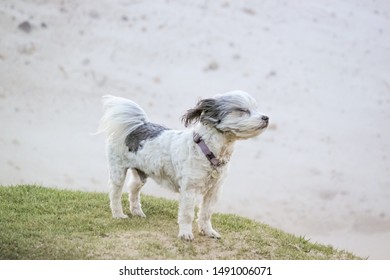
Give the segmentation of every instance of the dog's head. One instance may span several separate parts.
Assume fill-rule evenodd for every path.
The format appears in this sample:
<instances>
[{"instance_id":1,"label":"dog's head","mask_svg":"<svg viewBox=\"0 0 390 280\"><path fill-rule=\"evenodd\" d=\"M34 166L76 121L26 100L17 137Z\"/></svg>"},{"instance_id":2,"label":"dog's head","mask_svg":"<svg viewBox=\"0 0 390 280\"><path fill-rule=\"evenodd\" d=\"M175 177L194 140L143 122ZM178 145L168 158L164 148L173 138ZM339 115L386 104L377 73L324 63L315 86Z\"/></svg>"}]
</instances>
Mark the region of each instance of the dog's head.
<instances>
[{"instance_id":1,"label":"dog's head","mask_svg":"<svg viewBox=\"0 0 390 280\"><path fill-rule=\"evenodd\" d=\"M215 95L213 98L203 99L198 102L195 108L189 110L183 115L182 120L186 127L187 127L193 123L199 122L204 125L208 125L213 127L219 131L224 133L228 133L239 139L247 139L258 135L264 131L268 125L268 117L262 114L258 111L257 104L254 98L247 93L242 91L233 91L227 93Z\"/></svg>"}]
</instances>

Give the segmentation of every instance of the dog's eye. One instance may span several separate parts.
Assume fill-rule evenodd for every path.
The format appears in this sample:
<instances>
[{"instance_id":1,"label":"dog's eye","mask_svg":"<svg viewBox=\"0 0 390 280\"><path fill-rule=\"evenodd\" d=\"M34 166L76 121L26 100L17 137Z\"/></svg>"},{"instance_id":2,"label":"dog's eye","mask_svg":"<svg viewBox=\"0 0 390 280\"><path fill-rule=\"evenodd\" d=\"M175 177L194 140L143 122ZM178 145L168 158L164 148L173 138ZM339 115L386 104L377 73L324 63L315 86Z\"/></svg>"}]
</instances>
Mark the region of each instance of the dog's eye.
<instances>
[{"instance_id":1,"label":"dog's eye","mask_svg":"<svg viewBox=\"0 0 390 280\"><path fill-rule=\"evenodd\" d=\"M248 116L250 116L250 111L247 109L239 108L241 109L237 109L234 111L238 113L237 114L241 117Z\"/></svg>"}]
</instances>

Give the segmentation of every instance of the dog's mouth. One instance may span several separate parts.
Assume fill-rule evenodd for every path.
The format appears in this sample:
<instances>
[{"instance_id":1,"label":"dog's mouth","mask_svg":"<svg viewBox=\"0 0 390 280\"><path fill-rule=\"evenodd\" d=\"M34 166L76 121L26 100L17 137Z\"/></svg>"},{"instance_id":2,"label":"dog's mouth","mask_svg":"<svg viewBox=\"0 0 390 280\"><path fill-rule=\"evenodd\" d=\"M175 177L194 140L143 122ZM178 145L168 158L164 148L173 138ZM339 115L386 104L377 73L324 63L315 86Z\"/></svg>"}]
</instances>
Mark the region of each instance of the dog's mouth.
<instances>
[{"instance_id":1,"label":"dog's mouth","mask_svg":"<svg viewBox=\"0 0 390 280\"><path fill-rule=\"evenodd\" d=\"M268 127L268 122L264 122L266 123L260 125L258 128L258 130L262 130Z\"/></svg>"},{"instance_id":2,"label":"dog's mouth","mask_svg":"<svg viewBox=\"0 0 390 280\"><path fill-rule=\"evenodd\" d=\"M268 127L269 122L268 121L268 120L264 121L257 127L257 130L262 130Z\"/></svg>"}]
</instances>

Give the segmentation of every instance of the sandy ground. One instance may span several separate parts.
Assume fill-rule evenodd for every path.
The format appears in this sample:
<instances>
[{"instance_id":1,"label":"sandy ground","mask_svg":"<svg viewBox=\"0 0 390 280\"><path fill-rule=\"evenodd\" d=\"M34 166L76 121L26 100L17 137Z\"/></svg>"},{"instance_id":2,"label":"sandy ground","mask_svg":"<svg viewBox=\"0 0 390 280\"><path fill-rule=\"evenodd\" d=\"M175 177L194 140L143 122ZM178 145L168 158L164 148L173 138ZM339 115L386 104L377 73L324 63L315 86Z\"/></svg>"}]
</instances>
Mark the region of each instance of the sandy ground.
<instances>
[{"instance_id":1,"label":"sandy ground","mask_svg":"<svg viewBox=\"0 0 390 280\"><path fill-rule=\"evenodd\" d=\"M15 1L0 0L0 184L37 183L55 187L107 192L107 174L103 137L90 135L96 130L101 113L100 97L106 93L131 98L144 107L152 120L181 130L180 116L200 98L235 89L247 90L257 99L263 112L270 116L271 127L260 138L237 143L228 179L218 206L218 211L236 213L261 221L295 234L352 251L369 259L390 259L390 2L386 0L335 0L313 1L308 0L218 1L138 1L132 0L110 1L45 0ZM149 181L143 192L166 197L176 197Z\"/></svg>"}]
</instances>

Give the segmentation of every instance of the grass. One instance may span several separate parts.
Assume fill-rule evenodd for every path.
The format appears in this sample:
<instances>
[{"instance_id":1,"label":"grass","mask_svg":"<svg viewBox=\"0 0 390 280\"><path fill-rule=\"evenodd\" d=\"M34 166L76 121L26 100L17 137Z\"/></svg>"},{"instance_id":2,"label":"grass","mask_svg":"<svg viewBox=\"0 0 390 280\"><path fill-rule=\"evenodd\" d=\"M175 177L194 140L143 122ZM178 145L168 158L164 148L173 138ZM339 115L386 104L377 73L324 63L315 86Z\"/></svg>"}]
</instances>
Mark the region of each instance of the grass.
<instances>
[{"instance_id":1,"label":"grass","mask_svg":"<svg viewBox=\"0 0 390 280\"><path fill-rule=\"evenodd\" d=\"M0 187L0 259L360 259L351 253L328 246L310 242L305 238L292 235L251 220L234 215L216 214L212 217L214 226L222 235L222 239L217 240L195 234L195 240L191 242L180 241L177 237L178 230L177 219L177 202L148 196L142 197L144 211L147 216L146 220L136 217L120 220L112 219L107 194L53 189L30 185ZM124 208L127 204L127 195L124 199Z\"/></svg>"}]
</instances>

